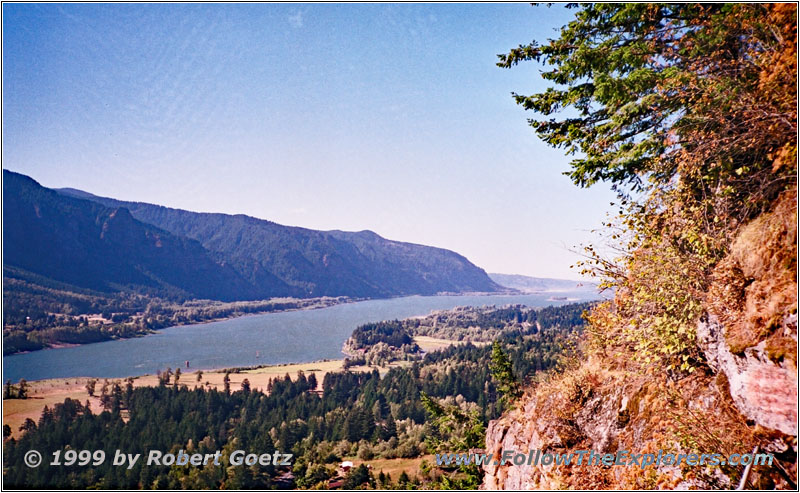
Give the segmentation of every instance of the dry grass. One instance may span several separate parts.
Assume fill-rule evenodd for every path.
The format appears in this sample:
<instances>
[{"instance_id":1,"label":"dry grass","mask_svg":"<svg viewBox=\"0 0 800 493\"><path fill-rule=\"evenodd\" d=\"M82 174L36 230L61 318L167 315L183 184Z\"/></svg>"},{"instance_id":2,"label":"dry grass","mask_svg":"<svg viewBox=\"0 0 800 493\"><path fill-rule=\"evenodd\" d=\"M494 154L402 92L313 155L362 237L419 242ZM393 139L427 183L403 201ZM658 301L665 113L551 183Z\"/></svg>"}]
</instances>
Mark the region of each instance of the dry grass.
<instances>
[{"instance_id":1,"label":"dry grass","mask_svg":"<svg viewBox=\"0 0 800 493\"><path fill-rule=\"evenodd\" d=\"M69 398L84 402L89 399L93 412L100 412L101 408L98 397L90 398L85 387L90 378L84 377L40 380L29 382L29 399L3 399L3 424L8 424L12 429L12 437L20 437L19 428L27 417L37 422L45 406L51 407ZM325 375L330 372L343 371L343 359L306 363L275 365L229 374L231 391L240 390L244 379L249 381L251 389L266 392L270 381L274 379L283 379L288 374L293 381L301 370L307 377L314 373L318 383L318 390L321 390ZM182 369L179 384L192 388L203 387L210 389L223 390L225 373L219 370L202 370L202 378L198 381L198 370L186 371ZM156 386L160 384L156 375L145 375L133 378L134 387ZM391 367L411 365L411 362L395 362L386 367L378 368L382 375ZM373 367L360 366L352 368L348 371L372 371ZM97 379L96 396L99 392L104 379ZM111 382L125 379L107 379Z\"/></svg>"},{"instance_id":2,"label":"dry grass","mask_svg":"<svg viewBox=\"0 0 800 493\"><path fill-rule=\"evenodd\" d=\"M346 460L352 460L355 467L363 463L372 466L372 471L376 476L382 471L386 474L390 474L393 481L396 481L404 470L410 478L420 474L420 465L424 459L430 463L435 465L435 459L433 455L426 455L421 457L413 458L377 459L367 460L363 460L355 458L345 459Z\"/></svg>"},{"instance_id":3,"label":"dry grass","mask_svg":"<svg viewBox=\"0 0 800 493\"><path fill-rule=\"evenodd\" d=\"M100 409L100 403L98 398L90 398L85 388L88 378L82 377L78 378L64 378L29 382L28 399L3 399L3 425L8 424L12 430L12 437L20 438L21 433L19 429L26 419L30 418L37 422L45 405L51 408L56 404L63 403L67 398L80 400L84 404L88 399L93 411L97 413Z\"/></svg>"},{"instance_id":4,"label":"dry grass","mask_svg":"<svg viewBox=\"0 0 800 493\"><path fill-rule=\"evenodd\" d=\"M784 322L789 314L797 312L797 260L796 256L797 230L796 191L782 195L773 211L762 215L743 228L732 245L730 254L715 268L709 299L709 308L720 320L726 329L726 339L733 353L741 353L746 349L766 340L767 352L774 361L785 359L797 364L796 327L787 326Z\"/></svg>"},{"instance_id":5,"label":"dry grass","mask_svg":"<svg viewBox=\"0 0 800 493\"><path fill-rule=\"evenodd\" d=\"M488 344L488 342L460 341L456 341L426 336L415 336L414 340L423 351L430 352L445 348L454 345L465 344L469 342L476 346L482 346Z\"/></svg>"},{"instance_id":6,"label":"dry grass","mask_svg":"<svg viewBox=\"0 0 800 493\"><path fill-rule=\"evenodd\" d=\"M230 374L232 384L235 377L240 383L243 378L248 378L253 389L259 388L265 391L269 380L277 378L283 378L288 374L292 380L296 379L298 372L302 371L307 377L314 373L320 390L324 378L327 373L342 371L344 359L337 360L329 360L307 363L277 365L245 371L240 374Z\"/></svg>"}]
</instances>

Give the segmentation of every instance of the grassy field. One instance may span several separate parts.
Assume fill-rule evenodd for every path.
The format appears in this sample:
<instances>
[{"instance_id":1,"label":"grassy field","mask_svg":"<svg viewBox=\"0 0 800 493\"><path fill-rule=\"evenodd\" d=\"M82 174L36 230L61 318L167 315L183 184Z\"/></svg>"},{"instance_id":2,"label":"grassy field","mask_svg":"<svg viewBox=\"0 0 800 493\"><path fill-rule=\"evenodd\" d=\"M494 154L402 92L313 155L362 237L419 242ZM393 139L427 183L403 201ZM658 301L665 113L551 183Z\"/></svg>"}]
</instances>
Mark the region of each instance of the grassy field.
<instances>
[{"instance_id":1,"label":"grassy field","mask_svg":"<svg viewBox=\"0 0 800 493\"><path fill-rule=\"evenodd\" d=\"M85 388L88 378L65 378L29 382L28 399L3 399L3 425L8 424L12 430L12 436L19 438L20 434L19 428L28 417L38 422L44 406L52 407L58 403L63 403L66 398L77 399L84 403L89 400L93 412L100 412L100 403L98 398L90 398Z\"/></svg>"},{"instance_id":2,"label":"grassy field","mask_svg":"<svg viewBox=\"0 0 800 493\"><path fill-rule=\"evenodd\" d=\"M423 460L427 460L430 463L435 464L435 459L433 455L426 455L418 458L373 459L371 460L363 460L355 458L349 458L344 460L351 460L356 467L363 463L372 466L373 474L377 476L382 470L386 474L390 474L395 482L403 471L411 478L419 474L419 467Z\"/></svg>"},{"instance_id":3,"label":"grassy field","mask_svg":"<svg viewBox=\"0 0 800 493\"><path fill-rule=\"evenodd\" d=\"M87 377L50 379L28 382L29 390L27 399L3 399L3 425L8 424L12 430L12 437L20 437L19 428L27 417L37 422L44 407L64 402L67 398L90 402L93 412L100 412L101 408L98 397L90 398L86 389ZM292 379L296 379L298 371L303 371L306 375L315 374L321 388L322 381L326 372L342 370L343 360L333 360L309 363L271 366L229 375L231 391L240 390L242 382L245 378L249 380L251 389L266 391L269 381L276 378L283 378L288 373ZM201 386L222 390L224 386L224 372L212 370L202 371L202 379L198 381L198 371L183 371L178 382L191 388ZM154 375L146 375L134 378L133 385L137 387L158 385L158 377ZM97 379L96 394L99 394L104 379ZM124 379L109 379L110 382Z\"/></svg>"},{"instance_id":4,"label":"grassy field","mask_svg":"<svg viewBox=\"0 0 800 493\"><path fill-rule=\"evenodd\" d=\"M90 398L85 387L89 377L51 379L29 382L29 399L3 399L3 424L8 424L12 429L12 436L19 437L20 433L19 428L27 417L37 422L44 407L63 402L66 398L77 399L83 402L90 401L93 412L99 412L101 408L98 397ZM296 379L298 371L303 371L306 376L314 374L320 389L326 373L342 371L344 359L306 363L275 365L230 374L230 385L232 392L241 389L242 380L249 379L251 389L266 392L270 379L284 378L287 373L292 379ZM198 381L198 370L183 371L178 382L191 388L201 386L222 390L224 386L224 372L217 370L202 371L202 378ZM425 352L430 352L461 342L422 336L413 338ZM157 375L134 377L134 387L159 385ZM383 374L393 367L409 366L412 362L398 361L377 369ZM363 366L354 366L349 371L372 371L373 367ZM104 379L97 379L96 394L99 394ZM397 462L402 464L402 459L392 459ZM407 459L413 461L418 459Z\"/></svg>"},{"instance_id":5,"label":"grassy field","mask_svg":"<svg viewBox=\"0 0 800 493\"><path fill-rule=\"evenodd\" d=\"M337 372L343 370L343 359L337 360L327 360L309 363L290 364L282 365L276 365L250 370L246 370L239 374L230 374L231 382L235 376L240 383L243 378L248 378L252 388L260 388L265 391L269 381L276 378L284 378L287 373L291 379L296 379L298 372L302 371L307 377L314 373L318 383L318 389L321 390L322 383L326 374L330 372Z\"/></svg>"},{"instance_id":6,"label":"grassy field","mask_svg":"<svg viewBox=\"0 0 800 493\"><path fill-rule=\"evenodd\" d=\"M453 345L464 344L471 341L456 341L426 336L415 336L413 339L424 352L431 352ZM488 344L488 342L472 342L473 345L478 346L482 346Z\"/></svg>"}]
</instances>

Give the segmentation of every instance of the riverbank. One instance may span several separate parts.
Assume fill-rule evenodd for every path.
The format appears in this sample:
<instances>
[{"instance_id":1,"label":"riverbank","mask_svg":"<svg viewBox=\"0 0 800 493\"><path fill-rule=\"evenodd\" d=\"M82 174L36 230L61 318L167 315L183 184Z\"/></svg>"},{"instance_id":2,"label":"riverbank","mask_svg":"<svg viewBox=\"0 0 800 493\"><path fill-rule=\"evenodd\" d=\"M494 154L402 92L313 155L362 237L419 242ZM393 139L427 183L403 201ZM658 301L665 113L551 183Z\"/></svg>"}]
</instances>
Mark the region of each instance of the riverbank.
<instances>
[{"instance_id":1,"label":"riverbank","mask_svg":"<svg viewBox=\"0 0 800 493\"><path fill-rule=\"evenodd\" d=\"M321 309L273 313L200 324L165 328L150 336L6 356L3 360L3 377L15 383L23 378L29 381L46 379L79 377L116 378L154 374L167 368L184 367L188 360L192 369L208 369L253 367L291 362L304 362L342 359L341 346L359 326L376 322L398 320L459 308L456 312L463 314L467 307L522 305L536 308L565 303L548 301L546 296L529 295L513 296L414 296L382 300L372 300L339 304ZM442 323L412 332L416 335L447 339L492 340L491 336L477 329L444 331ZM478 321L458 321L459 315L452 321L458 325L472 326ZM380 364L386 362L374 360L370 364Z\"/></svg>"},{"instance_id":2,"label":"riverbank","mask_svg":"<svg viewBox=\"0 0 800 493\"><path fill-rule=\"evenodd\" d=\"M391 300L395 299L431 296L454 297L464 296L483 297L520 295L520 291L510 290L502 290L495 292L468 292L462 293L444 292L433 295L402 295L383 298L356 298L344 296L335 297L297 298L286 297L261 300L225 302L209 300L193 300L180 304L174 304L161 300L161 309L170 320L155 322L156 328L137 327L146 315L142 312L134 313L128 322L115 323L96 313L73 316L77 319L86 318L90 324L79 330L94 333L93 339L83 342L55 340L48 342L38 342L24 350L12 343L5 336L19 328L12 325L4 326L4 357L54 349L70 348L111 341L146 337L168 328L215 323L274 313L280 313L320 309L372 300ZM61 330L65 327L49 327L41 330ZM156 314L155 319L165 315ZM218 316L221 312L226 315Z\"/></svg>"},{"instance_id":3,"label":"riverbank","mask_svg":"<svg viewBox=\"0 0 800 493\"><path fill-rule=\"evenodd\" d=\"M19 438L21 434L19 429L28 417L37 423L45 406L52 408L55 404L63 403L65 399L76 399L84 403L88 401L93 412L98 414L102 409L98 395L104 380L124 382L127 378L101 379L90 377L73 377L46 379L27 382L28 388L28 399L3 399L3 424L11 427L13 437ZM251 389L267 393L270 381L288 376L294 381L300 371L307 377L313 374L318 382L317 390L321 392L325 374L344 371L344 359L327 359L317 361L270 365L253 368L221 368L209 370L198 370L181 368L178 384L192 389L202 387L208 389L224 390L225 385L224 380L227 373L231 392L242 389L242 382L247 378ZM429 352L465 342L421 336L414 339L424 351ZM368 372L377 369L382 375L394 367L409 366L411 362L397 361L381 367L359 366L350 367L347 371L356 372ZM131 377L134 387L158 386L159 382L157 375L150 374ZM86 387L90 380L96 380L95 396L90 396Z\"/></svg>"},{"instance_id":4,"label":"riverbank","mask_svg":"<svg viewBox=\"0 0 800 493\"><path fill-rule=\"evenodd\" d=\"M35 331L25 333L23 337L55 331L59 334L51 341L41 340L29 341L21 347L13 337L7 337L20 327L10 325L4 326L4 357L49 349L60 349L110 341L146 337L166 328L190 325L199 325L270 313L279 313L327 308L342 304L364 301L371 298L353 298L345 296L300 298L285 297L261 300L225 302L210 300L192 300L179 304L154 299L153 302L161 305L156 312L151 313L139 312L128 315L128 321L113 322L114 316L90 313L70 317L78 322L85 318L86 326L61 326L43 327ZM85 341L77 340L89 333L93 334Z\"/></svg>"}]
</instances>

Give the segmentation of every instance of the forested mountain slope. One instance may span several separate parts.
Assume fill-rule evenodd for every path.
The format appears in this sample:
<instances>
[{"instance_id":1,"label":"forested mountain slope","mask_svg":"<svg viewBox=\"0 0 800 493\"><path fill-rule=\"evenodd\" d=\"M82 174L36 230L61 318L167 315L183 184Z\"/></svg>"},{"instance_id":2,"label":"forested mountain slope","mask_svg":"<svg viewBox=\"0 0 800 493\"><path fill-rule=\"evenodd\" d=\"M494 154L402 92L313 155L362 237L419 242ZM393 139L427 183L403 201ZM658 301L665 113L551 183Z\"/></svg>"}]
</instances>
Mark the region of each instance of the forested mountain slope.
<instances>
[{"instance_id":1,"label":"forested mountain slope","mask_svg":"<svg viewBox=\"0 0 800 493\"><path fill-rule=\"evenodd\" d=\"M41 186L24 175L4 170L4 231L5 265L79 287L105 291L133 288L169 295L226 300L242 300L286 296L309 297L330 296L377 297L445 292L494 291L500 289L483 271L458 254L442 249L387 240L369 231L350 233L338 231L325 232L285 226L242 215L196 213L147 204L99 198L72 190L59 193Z\"/></svg>"},{"instance_id":2,"label":"forested mountain slope","mask_svg":"<svg viewBox=\"0 0 800 493\"><path fill-rule=\"evenodd\" d=\"M66 196L41 186L29 177L3 170L3 231L4 267L13 267L70 285L105 292L133 289L163 296L184 296L225 300L255 297L258 292L233 269L211 258L206 250L196 241L170 233L135 219L128 210Z\"/></svg>"},{"instance_id":3,"label":"forested mountain slope","mask_svg":"<svg viewBox=\"0 0 800 493\"><path fill-rule=\"evenodd\" d=\"M341 296L374 297L445 292L494 291L501 289L482 270L457 253L437 248L388 240L372 232L318 231L282 225L248 216L193 212L137 202L126 202L96 196L71 189L61 189L61 194L82 197L110 207L125 207L138 220L178 235L198 241L221 262L231 266L261 292L273 296Z\"/></svg>"}]
</instances>

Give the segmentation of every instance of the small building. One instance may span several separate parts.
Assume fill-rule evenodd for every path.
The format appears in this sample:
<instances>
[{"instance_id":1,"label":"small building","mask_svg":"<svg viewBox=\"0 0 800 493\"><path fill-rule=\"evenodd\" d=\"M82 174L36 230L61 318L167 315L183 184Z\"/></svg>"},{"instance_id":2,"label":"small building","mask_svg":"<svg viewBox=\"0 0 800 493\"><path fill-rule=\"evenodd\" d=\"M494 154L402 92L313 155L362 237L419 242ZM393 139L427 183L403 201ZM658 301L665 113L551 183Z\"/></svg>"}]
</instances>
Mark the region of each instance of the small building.
<instances>
[{"instance_id":1,"label":"small building","mask_svg":"<svg viewBox=\"0 0 800 493\"><path fill-rule=\"evenodd\" d=\"M346 474L349 470L353 468L354 465L352 461L344 461L340 464L339 468L341 472Z\"/></svg>"}]
</instances>

